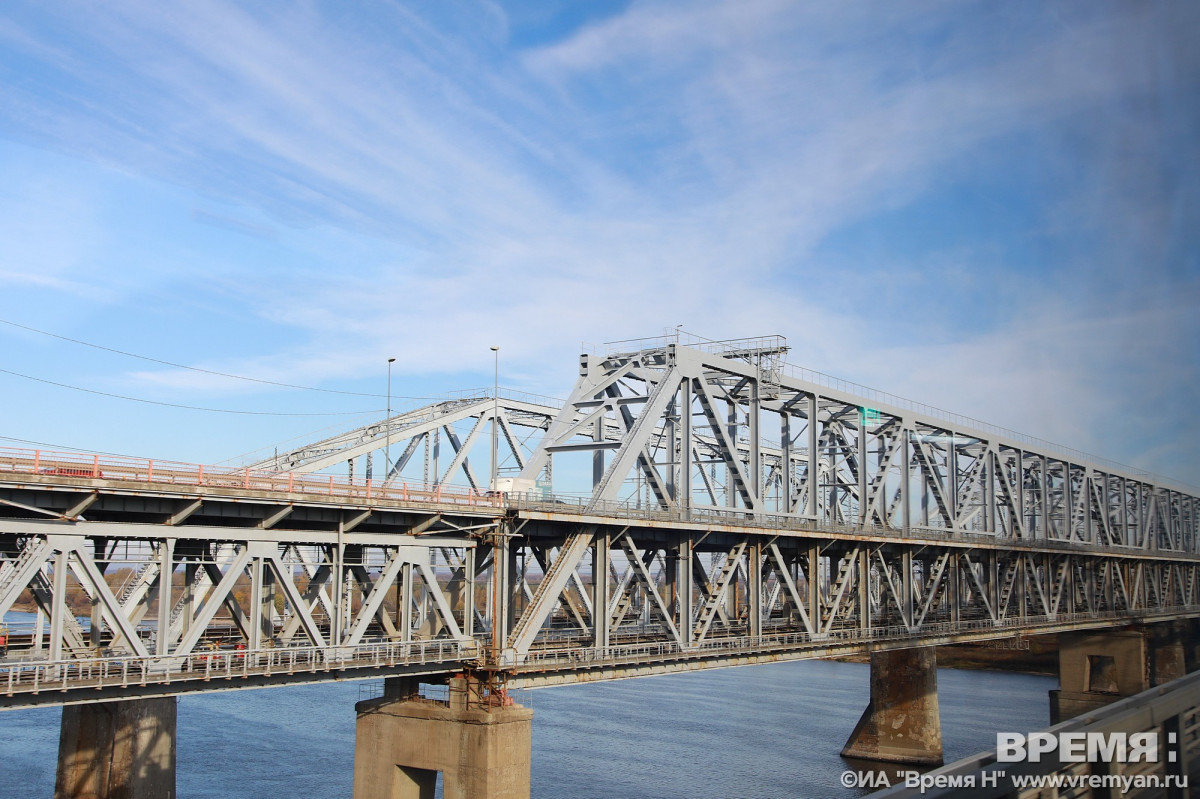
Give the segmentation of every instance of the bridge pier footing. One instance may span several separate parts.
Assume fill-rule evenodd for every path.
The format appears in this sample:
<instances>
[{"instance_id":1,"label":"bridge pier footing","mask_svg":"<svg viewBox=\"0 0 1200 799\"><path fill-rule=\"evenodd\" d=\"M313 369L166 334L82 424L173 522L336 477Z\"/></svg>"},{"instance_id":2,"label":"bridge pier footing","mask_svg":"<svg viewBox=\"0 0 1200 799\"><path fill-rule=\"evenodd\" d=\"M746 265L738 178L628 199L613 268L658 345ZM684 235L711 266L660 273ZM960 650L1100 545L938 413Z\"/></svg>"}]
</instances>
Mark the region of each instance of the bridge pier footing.
<instances>
[{"instance_id":1,"label":"bridge pier footing","mask_svg":"<svg viewBox=\"0 0 1200 799\"><path fill-rule=\"evenodd\" d=\"M55 799L173 799L176 794L176 730L177 706L175 697L99 702L64 706L62 716L55 793Z\"/></svg>"},{"instance_id":2,"label":"bridge pier footing","mask_svg":"<svg viewBox=\"0 0 1200 799\"><path fill-rule=\"evenodd\" d=\"M530 792L532 710L518 705L486 706L476 701L470 678L451 678L449 704L418 698L417 681L397 678L387 680L384 698L357 703L353 799L373 799L384 796L396 799L432 799L439 771L443 779L443 796L447 799L528 799Z\"/></svg>"},{"instance_id":3,"label":"bridge pier footing","mask_svg":"<svg viewBox=\"0 0 1200 799\"><path fill-rule=\"evenodd\" d=\"M937 690L937 669L936 648L922 647L871 653L870 701L841 753L844 757L920 765L940 765L944 761Z\"/></svg>"}]
</instances>

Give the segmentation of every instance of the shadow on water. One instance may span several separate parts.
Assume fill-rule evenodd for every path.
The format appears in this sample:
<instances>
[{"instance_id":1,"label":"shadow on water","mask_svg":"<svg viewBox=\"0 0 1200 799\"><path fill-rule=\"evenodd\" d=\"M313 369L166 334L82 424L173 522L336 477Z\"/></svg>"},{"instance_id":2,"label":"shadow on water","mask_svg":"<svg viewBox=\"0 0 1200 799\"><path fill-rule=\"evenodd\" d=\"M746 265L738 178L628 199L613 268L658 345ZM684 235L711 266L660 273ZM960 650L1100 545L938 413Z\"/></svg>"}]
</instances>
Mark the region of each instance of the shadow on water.
<instances>
[{"instance_id":1,"label":"shadow on water","mask_svg":"<svg viewBox=\"0 0 1200 799\"><path fill-rule=\"evenodd\" d=\"M841 786L841 773L861 767L838 755L868 701L869 667L864 664L802 661L531 691L524 698L533 708L533 798L546 799L568 796L584 799L774 797L855 797L867 791ZM183 799L351 798L357 683L336 683L182 697L178 709L178 796ZM939 670L938 682L946 762L993 747L998 724L1011 731L1033 731L1048 726L1048 690L1057 684L1053 678L1010 673ZM18 796L53 796L60 710L0 712L0 785L21 787Z\"/></svg>"}]
</instances>

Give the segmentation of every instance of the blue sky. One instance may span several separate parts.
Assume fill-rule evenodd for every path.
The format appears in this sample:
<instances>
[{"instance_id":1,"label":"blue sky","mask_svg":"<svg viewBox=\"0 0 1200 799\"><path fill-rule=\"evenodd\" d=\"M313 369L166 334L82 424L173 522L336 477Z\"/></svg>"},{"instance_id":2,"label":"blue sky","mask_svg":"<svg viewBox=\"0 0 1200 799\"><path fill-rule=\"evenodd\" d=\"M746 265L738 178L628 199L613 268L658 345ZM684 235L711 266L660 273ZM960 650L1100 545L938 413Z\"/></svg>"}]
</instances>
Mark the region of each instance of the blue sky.
<instances>
[{"instance_id":1,"label":"blue sky","mask_svg":"<svg viewBox=\"0 0 1200 799\"><path fill-rule=\"evenodd\" d=\"M793 362L1199 485L1200 293L1200 5L1191 2L1117 3L478 2L448 3L13 2L0 12L0 319L164 361L337 391L384 393L387 357L396 357L393 393L417 398L491 383L491 344L500 344L503 385L562 397L570 390L580 344L659 334L676 325L712 338L786 334ZM353 426L384 406L379 397L279 389L131 359L0 324L0 369L99 391L181 405L304 416L228 414L141 404L62 388L0 372L5 411L0 436L162 458L214 462L326 429Z\"/></svg>"}]
</instances>

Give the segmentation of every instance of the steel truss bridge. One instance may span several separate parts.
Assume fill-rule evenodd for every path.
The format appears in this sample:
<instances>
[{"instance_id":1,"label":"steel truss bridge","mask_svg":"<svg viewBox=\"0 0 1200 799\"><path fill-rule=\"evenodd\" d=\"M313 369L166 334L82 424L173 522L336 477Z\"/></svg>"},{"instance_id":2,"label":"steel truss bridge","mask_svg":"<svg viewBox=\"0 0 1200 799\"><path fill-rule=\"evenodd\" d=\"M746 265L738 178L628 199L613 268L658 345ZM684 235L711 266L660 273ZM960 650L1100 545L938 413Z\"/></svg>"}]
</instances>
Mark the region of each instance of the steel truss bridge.
<instances>
[{"instance_id":1,"label":"steel truss bridge","mask_svg":"<svg viewBox=\"0 0 1200 799\"><path fill-rule=\"evenodd\" d=\"M498 689L1082 629L1200 616L1200 498L1186 489L1048 444L789 367L782 338L683 345L678 338L632 342L623 350L581 357L577 382L565 403L494 393L453 398L239 469L24 450L0 450L0 615L31 602L29 622L8 624L8 656L0 660L0 708L59 704L382 675L443 676L470 670ZM482 483L471 459L490 430L513 468L502 492ZM591 476L588 494L553 493L555 472ZM394 448L399 457L374 471L380 453Z\"/></svg>"}]
</instances>

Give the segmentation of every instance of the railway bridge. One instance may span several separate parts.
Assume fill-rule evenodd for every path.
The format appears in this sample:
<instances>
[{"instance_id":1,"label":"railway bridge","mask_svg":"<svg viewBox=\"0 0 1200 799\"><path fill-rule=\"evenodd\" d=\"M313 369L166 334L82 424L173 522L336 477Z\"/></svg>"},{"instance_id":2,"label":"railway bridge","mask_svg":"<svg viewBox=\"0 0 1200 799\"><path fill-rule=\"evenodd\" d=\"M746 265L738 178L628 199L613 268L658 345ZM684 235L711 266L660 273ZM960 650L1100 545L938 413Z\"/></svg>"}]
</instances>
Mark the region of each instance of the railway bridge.
<instances>
[{"instance_id":1,"label":"railway bridge","mask_svg":"<svg viewBox=\"0 0 1200 799\"><path fill-rule=\"evenodd\" d=\"M1057 632L1062 642L1062 688L1051 697L1052 711L1064 718L1180 675L1191 658L1189 625L1200 613L1200 502L1194 490L1054 445L790 366L781 337L687 344L677 337L621 343L581 357L575 385L566 401L495 391L457 396L245 466L223 467L28 450L0 450L0 615L8 614L7 654L0 663L0 709L63 704L58 795L173 796L175 695L302 682L385 677L385 696L359 705L355 796L425 796L441 771L448 796L528 796L530 711L512 703L510 689L784 660L871 653L871 698L844 753L872 759L940 762L935 646ZM444 703L422 698L422 685L449 684Z\"/></svg>"}]
</instances>

